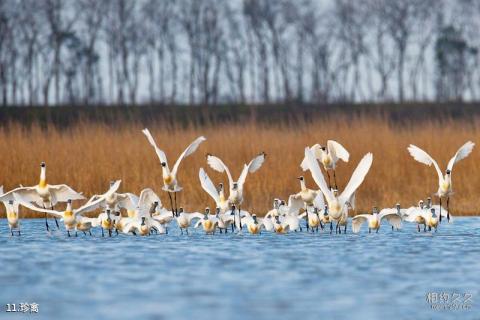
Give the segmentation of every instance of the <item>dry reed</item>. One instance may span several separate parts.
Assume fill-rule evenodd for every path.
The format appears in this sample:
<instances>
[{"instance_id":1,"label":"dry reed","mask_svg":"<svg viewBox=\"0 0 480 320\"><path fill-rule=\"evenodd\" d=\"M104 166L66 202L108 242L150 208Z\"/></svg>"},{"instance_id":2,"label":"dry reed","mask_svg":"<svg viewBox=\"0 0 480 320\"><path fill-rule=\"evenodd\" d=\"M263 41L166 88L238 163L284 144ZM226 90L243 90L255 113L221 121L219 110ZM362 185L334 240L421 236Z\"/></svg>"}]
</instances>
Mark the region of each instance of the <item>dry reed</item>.
<instances>
[{"instance_id":1,"label":"dry reed","mask_svg":"<svg viewBox=\"0 0 480 320\"><path fill-rule=\"evenodd\" d=\"M409 127L390 124L380 118L364 117L350 118L339 117L324 119L309 123L263 125L253 122L242 124L229 123L199 127L189 126L185 127L169 126L164 123L149 126L158 144L166 153L171 165L186 146L197 136L204 135L207 139L195 154L187 158L181 165L178 179L183 188L178 202L184 206L186 211L200 211L206 206L214 206L212 199L201 189L198 177L199 167L205 168L215 184L222 182L227 183L226 177L208 168L205 158L206 152L218 155L230 167L234 178L238 177L243 164L262 151L266 152L267 158L262 168L257 172L248 176L246 180L244 209L263 215L271 206L274 197L285 198L299 190L298 175L305 174L308 187L316 188L309 173L303 173L299 167L305 146L317 143L325 143L327 139L335 139L344 145L351 155L350 162L338 164L337 177L340 190L344 187L362 156L368 152L373 152L374 158L373 165L365 181L357 193L357 212L370 210L372 206L391 207L398 201L405 207L413 205L420 199L433 194L437 188L437 176L433 168L416 162L409 156L406 147L411 143L423 148L439 161L443 169L450 157L467 140L480 141L479 120L466 121L423 121ZM48 181L52 184L65 183L88 196L105 191L111 179L122 179L121 191L139 193L142 188L151 187L158 193L164 204L168 204L168 197L162 190L161 168L157 157L141 132L142 125L138 123L122 123L115 127L106 124L80 122L66 129L59 130L50 125L46 130L34 125L27 129L16 122L3 127L3 137L0 141L0 171L5 191L20 185L35 185L38 181L39 163L46 160ZM480 150L474 149L472 155L455 166L453 173L454 195L451 202L452 212L457 215L478 214L477 192L480 188L480 172L476 165L480 160Z\"/></svg>"}]
</instances>

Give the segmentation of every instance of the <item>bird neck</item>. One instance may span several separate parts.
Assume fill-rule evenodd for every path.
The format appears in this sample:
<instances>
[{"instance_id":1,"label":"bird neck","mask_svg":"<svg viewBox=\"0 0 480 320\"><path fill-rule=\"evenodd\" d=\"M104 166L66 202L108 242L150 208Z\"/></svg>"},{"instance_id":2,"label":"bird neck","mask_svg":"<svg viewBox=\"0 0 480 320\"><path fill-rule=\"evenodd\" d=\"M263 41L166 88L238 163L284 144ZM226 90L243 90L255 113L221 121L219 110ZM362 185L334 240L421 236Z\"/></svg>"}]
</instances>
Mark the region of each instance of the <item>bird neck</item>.
<instances>
[{"instance_id":1,"label":"bird neck","mask_svg":"<svg viewBox=\"0 0 480 320\"><path fill-rule=\"evenodd\" d=\"M39 186L43 188L44 187L47 185L46 180L46 167L42 167L41 170L40 177Z\"/></svg>"},{"instance_id":2,"label":"bird neck","mask_svg":"<svg viewBox=\"0 0 480 320\"><path fill-rule=\"evenodd\" d=\"M306 190L306 185L304 180L300 180L301 189L302 191Z\"/></svg>"}]
</instances>

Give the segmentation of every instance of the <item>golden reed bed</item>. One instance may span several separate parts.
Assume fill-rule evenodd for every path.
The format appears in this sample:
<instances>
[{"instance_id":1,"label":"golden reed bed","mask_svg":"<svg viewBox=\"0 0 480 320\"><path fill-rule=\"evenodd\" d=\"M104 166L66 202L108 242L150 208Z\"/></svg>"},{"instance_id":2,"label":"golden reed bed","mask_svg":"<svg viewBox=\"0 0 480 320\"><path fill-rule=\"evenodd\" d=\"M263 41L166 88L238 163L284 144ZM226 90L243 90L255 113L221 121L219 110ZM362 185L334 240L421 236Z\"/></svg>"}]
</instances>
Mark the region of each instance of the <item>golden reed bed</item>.
<instances>
[{"instance_id":1,"label":"golden reed bed","mask_svg":"<svg viewBox=\"0 0 480 320\"><path fill-rule=\"evenodd\" d=\"M199 127L177 127L163 123L148 125L158 144L166 153L172 163L189 142L201 134L208 138L195 154L182 163L178 179L184 189L179 198L179 203L188 211L202 211L206 205L214 207L212 199L201 189L198 177L199 167L205 168L215 184L222 181L227 185L226 176L212 171L206 164L205 155L211 153L219 156L229 167L236 180L243 164L262 151L266 152L267 158L262 168L255 173L248 176L245 189L244 209L262 215L271 207L273 198L278 197L284 199L299 190L298 176L304 173L308 187L316 188L309 172L303 173L299 166L303 156L305 146L317 143L325 143L327 139L335 139L344 145L351 155L349 164L340 163L337 170L338 188L342 190L361 157L368 152L373 152L374 158L373 165L365 181L357 193L357 212L370 211L372 206L391 207L398 201L404 207L413 205L420 199L433 194L437 189L437 176L433 168L416 162L409 156L406 147L411 143L423 148L438 160L443 170L448 160L466 140L480 142L479 120L463 121L423 121L409 127L389 124L380 117L375 119L363 117L348 119L342 116L308 123L270 125L229 123ZM164 204L169 204L167 195L162 190L161 168L157 156L141 131L144 127L139 123L123 123L115 126L81 122L66 129L58 130L52 126L44 130L34 124L28 129L16 123L4 126L0 143L0 183L8 190L21 184L26 186L38 183L40 161L46 161L48 182L53 184L65 183L88 196L105 191L111 179L122 179L121 191L139 193L142 188L150 187L158 193ZM453 185L455 193L450 203L453 215L474 215L479 213L478 194L480 187L480 150L478 146L469 157L456 165L453 172Z\"/></svg>"}]
</instances>

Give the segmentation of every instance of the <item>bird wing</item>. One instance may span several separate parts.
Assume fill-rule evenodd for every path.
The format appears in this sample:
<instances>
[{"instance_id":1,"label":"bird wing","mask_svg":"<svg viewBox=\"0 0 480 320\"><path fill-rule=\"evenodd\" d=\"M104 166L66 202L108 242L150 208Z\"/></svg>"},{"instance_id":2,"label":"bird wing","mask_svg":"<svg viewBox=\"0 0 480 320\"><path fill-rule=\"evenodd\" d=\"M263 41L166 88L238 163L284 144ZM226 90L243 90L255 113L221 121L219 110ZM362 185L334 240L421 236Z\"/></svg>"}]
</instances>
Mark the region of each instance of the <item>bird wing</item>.
<instances>
[{"instance_id":1,"label":"bird wing","mask_svg":"<svg viewBox=\"0 0 480 320\"><path fill-rule=\"evenodd\" d=\"M369 219L370 215L366 214L361 214L352 218L352 229L353 233L358 233L360 230L362 224Z\"/></svg>"},{"instance_id":2,"label":"bird wing","mask_svg":"<svg viewBox=\"0 0 480 320\"><path fill-rule=\"evenodd\" d=\"M320 154L321 148L322 147L318 144L316 144L311 147L310 148L310 149L313 153L316 159L320 159L321 157L321 152ZM305 156L300 165L303 171L307 171L309 169L308 164L307 158Z\"/></svg>"},{"instance_id":3,"label":"bird wing","mask_svg":"<svg viewBox=\"0 0 480 320\"><path fill-rule=\"evenodd\" d=\"M373 157L372 153L367 153L362 159L353 173L351 178L347 185L342 193L339 198L340 202L343 203L350 201L351 197L362 183L369 170L371 166L373 161Z\"/></svg>"},{"instance_id":4,"label":"bird wing","mask_svg":"<svg viewBox=\"0 0 480 320\"><path fill-rule=\"evenodd\" d=\"M313 202L315 207L319 210L320 210L324 209L325 203L324 197L323 193L319 190Z\"/></svg>"},{"instance_id":5,"label":"bird wing","mask_svg":"<svg viewBox=\"0 0 480 320\"><path fill-rule=\"evenodd\" d=\"M203 219L204 216L205 215L199 212L194 212L192 213L185 213L190 224L194 219Z\"/></svg>"},{"instance_id":6,"label":"bird wing","mask_svg":"<svg viewBox=\"0 0 480 320\"><path fill-rule=\"evenodd\" d=\"M21 205L29 209L34 211L43 213L47 213L59 218L63 218L63 212L42 208L37 207L32 204L19 193L14 192L16 193L13 193L14 199L16 201Z\"/></svg>"},{"instance_id":7,"label":"bird wing","mask_svg":"<svg viewBox=\"0 0 480 320\"><path fill-rule=\"evenodd\" d=\"M139 201L139 197L132 193L125 193L117 195L118 199L117 205L121 208L124 208L128 210L134 210L137 206ZM159 207L161 204L161 202L159 202Z\"/></svg>"},{"instance_id":8,"label":"bird wing","mask_svg":"<svg viewBox=\"0 0 480 320\"><path fill-rule=\"evenodd\" d=\"M156 201L160 204L161 204L160 198L158 196L153 190L149 188L146 188L141 191L137 206L144 209L149 210L151 205Z\"/></svg>"},{"instance_id":9,"label":"bird wing","mask_svg":"<svg viewBox=\"0 0 480 320\"><path fill-rule=\"evenodd\" d=\"M216 171L221 173L226 172L229 182L230 190L233 186L233 180L230 172L227 166L225 165L221 159L215 156L208 154L207 157L207 162L210 167Z\"/></svg>"},{"instance_id":10,"label":"bird wing","mask_svg":"<svg viewBox=\"0 0 480 320\"><path fill-rule=\"evenodd\" d=\"M0 197L0 201L6 201L15 200L14 193L21 195L23 200L27 202L40 202L37 204L41 205L44 204L42 200L35 189L35 187L19 187L1 195Z\"/></svg>"},{"instance_id":11,"label":"bird wing","mask_svg":"<svg viewBox=\"0 0 480 320\"><path fill-rule=\"evenodd\" d=\"M327 200L333 200L334 198L332 191L328 188L327 184L321 171L318 163L314 155L308 146L305 150L305 157L307 160L308 167L314 180L319 187L321 191L324 195Z\"/></svg>"},{"instance_id":12,"label":"bird wing","mask_svg":"<svg viewBox=\"0 0 480 320\"><path fill-rule=\"evenodd\" d=\"M206 141L206 137L200 136L189 145L183 152L179 157L175 163L172 170L172 173L175 177L178 170L178 168L183 159L190 155L194 153L202 142Z\"/></svg>"},{"instance_id":13,"label":"bird wing","mask_svg":"<svg viewBox=\"0 0 480 320\"><path fill-rule=\"evenodd\" d=\"M238 187L241 191L243 189L243 185L246 179L248 173L252 173L258 170L262 165L265 159L266 154L263 152L252 159L248 165L245 165L238 180Z\"/></svg>"},{"instance_id":14,"label":"bird wing","mask_svg":"<svg viewBox=\"0 0 480 320\"><path fill-rule=\"evenodd\" d=\"M294 195L290 195L288 201L288 209L287 214L299 214L299 210L305 207L305 205L301 198L298 198Z\"/></svg>"},{"instance_id":15,"label":"bird wing","mask_svg":"<svg viewBox=\"0 0 480 320\"><path fill-rule=\"evenodd\" d=\"M213 183L203 168L200 168L199 173L199 177L201 184L202 188L213 198L216 204L220 203L220 197L218 192Z\"/></svg>"},{"instance_id":16,"label":"bird wing","mask_svg":"<svg viewBox=\"0 0 480 320\"><path fill-rule=\"evenodd\" d=\"M424 210L422 210L417 207L411 207L407 209L407 214L404 220L408 222L415 222L415 219L419 216L423 216Z\"/></svg>"},{"instance_id":17,"label":"bird wing","mask_svg":"<svg viewBox=\"0 0 480 320\"><path fill-rule=\"evenodd\" d=\"M460 148L459 149L454 156L449 162L447 166L448 170L452 171L453 167L454 164L463 159L467 157L472 151L475 144L473 142L469 141L468 141Z\"/></svg>"},{"instance_id":18,"label":"bird wing","mask_svg":"<svg viewBox=\"0 0 480 320\"><path fill-rule=\"evenodd\" d=\"M402 219L397 213L395 208L393 208L394 212L390 211L393 209L384 209L380 211L379 215L379 219L381 220L386 219L389 223L392 226L397 229L400 229L402 224Z\"/></svg>"},{"instance_id":19,"label":"bird wing","mask_svg":"<svg viewBox=\"0 0 480 320\"><path fill-rule=\"evenodd\" d=\"M81 194L77 192L67 185L66 184L62 184L60 185L49 185L50 191L54 199L58 202L66 202L69 200L82 200L86 198Z\"/></svg>"},{"instance_id":20,"label":"bird wing","mask_svg":"<svg viewBox=\"0 0 480 320\"><path fill-rule=\"evenodd\" d=\"M349 200L347 201L350 203L352 210L355 210L356 195L355 191L351 196Z\"/></svg>"},{"instance_id":21,"label":"bird wing","mask_svg":"<svg viewBox=\"0 0 480 320\"><path fill-rule=\"evenodd\" d=\"M443 180L443 176L441 171L436 161L427 153L425 151L414 145L410 144L411 145L407 148L410 154L415 160L419 162L427 165L430 166L433 164L437 172L439 179L439 183Z\"/></svg>"},{"instance_id":22,"label":"bird wing","mask_svg":"<svg viewBox=\"0 0 480 320\"><path fill-rule=\"evenodd\" d=\"M345 162L348 162L349 158L349 154L347 150L339 143L333 140L328 140L327 143L327 148L333 159L334 164L339 159L340 159Z\"/></svg>"},{"instance_id":23,"label":"bird wing","mask_svg":"<svg viewBox=\"0 0 480 320\"><path fill-rule=\"evenodd\" d=\"M167 158L164 152L159 148L158 147L148 128L146 128L142 130L142 131L147 138L148 142L153 146L158 157L160 161L161 162L165 162L168 169L168 165Z\"/></svg>"},{"instance_id":24,"label":"bird wing","mask_svg":"<svg viewBox=\"0 0 480 320\"><path fill-rule=\"evenodd\" d=\"M80 207L74 210L74 214L77 215L92 211L100 207L105 199L105 198L110 196L117 191L120 185L121 181L122 180L117 180L109 189L105 194L101 196L97 199L89 203L87 203Z\"/></svg>"}]
</instances>

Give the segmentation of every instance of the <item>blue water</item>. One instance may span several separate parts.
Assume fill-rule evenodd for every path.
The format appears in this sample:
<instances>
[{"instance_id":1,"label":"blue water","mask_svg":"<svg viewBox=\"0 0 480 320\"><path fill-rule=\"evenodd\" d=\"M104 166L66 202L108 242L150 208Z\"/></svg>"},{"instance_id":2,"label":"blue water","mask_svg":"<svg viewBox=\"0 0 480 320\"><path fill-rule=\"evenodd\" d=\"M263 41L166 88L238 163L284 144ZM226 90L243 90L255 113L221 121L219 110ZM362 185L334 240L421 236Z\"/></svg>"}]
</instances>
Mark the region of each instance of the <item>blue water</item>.
<instances>
[{"instance_id":1,"label":"blue water","mask_svg":"<svg viewBox=\"0 0 480 320\"><path fill-rule=\"evenodd\" d=\"M0 221L0 319L74 319L82 317L86 319L209 319L423 319L480 319L480 218L457 218L453 224L442 224L437 233L417 233L414 225L408 224L399 232L393 232L385 225L378 234L368 234L364 229L361 234L354 235L350 232L345 235L294 233L283 235L264 233L258 236L232 234L207 236L198 231L182 236L174 229L167 235L140 237L122 235L103 239L99 230L94 230L94 237L80 235L76 238L68 238L60 231L47 235L41 220L22 220L22 237L10 237L5 220ZM466 294L471 295L469 310L433 310L426 298L428 293L460 293L462 302ZM5 304L38 303L39 314L6 313Z\"/></svg>"}]
</instances>

